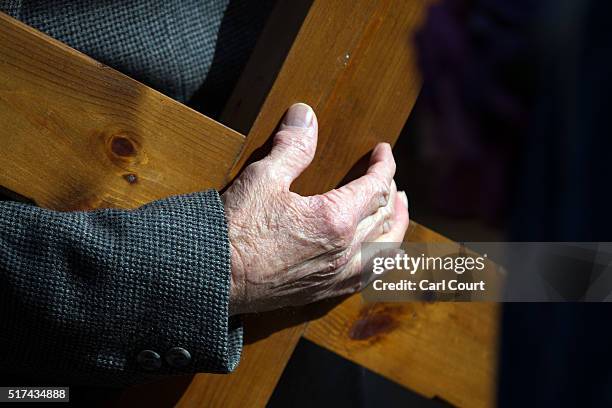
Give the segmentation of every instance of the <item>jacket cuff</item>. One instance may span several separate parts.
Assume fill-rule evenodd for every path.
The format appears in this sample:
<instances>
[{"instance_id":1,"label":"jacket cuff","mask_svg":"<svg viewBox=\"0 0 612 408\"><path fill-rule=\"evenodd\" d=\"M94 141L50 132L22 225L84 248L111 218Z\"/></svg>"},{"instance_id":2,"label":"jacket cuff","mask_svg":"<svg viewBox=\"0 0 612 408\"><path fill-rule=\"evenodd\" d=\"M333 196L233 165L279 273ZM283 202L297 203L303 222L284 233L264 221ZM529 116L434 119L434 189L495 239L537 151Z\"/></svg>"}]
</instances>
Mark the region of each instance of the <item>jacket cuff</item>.
<instances>
[{"instance_id":1,"label":"jacket cuff","mask_svg":"<svg viewBox=\"0 0 612 408\"><path fill-rule=\"evenodd\" d=\"M142 314L136 341L131 344L132 362L137 370L155 375L182 374L197 372L227 373L233 370L239 362L242 346L243 331L239 320L228 316L231 266L229 241L223 204L217 192L210 191L172 197L148 204L136 210L156 241L150 242L152 259L145 263L156 268L149 274L142 274L151 278L145 282L148 301Z\"/></svg>"}]
</instances>

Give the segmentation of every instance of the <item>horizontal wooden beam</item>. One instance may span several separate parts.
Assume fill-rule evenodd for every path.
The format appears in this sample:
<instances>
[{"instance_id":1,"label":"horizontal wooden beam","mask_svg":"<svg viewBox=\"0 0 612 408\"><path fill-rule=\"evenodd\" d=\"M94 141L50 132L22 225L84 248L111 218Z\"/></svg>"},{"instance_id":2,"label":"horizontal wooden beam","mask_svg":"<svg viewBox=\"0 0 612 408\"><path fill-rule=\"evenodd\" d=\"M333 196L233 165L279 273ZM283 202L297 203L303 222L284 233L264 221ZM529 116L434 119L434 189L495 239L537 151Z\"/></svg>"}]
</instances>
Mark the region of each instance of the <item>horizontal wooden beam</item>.
<instances>
[{"instance_id":1,"label":"horizontal wooden beam","mask_svg":"<svg viewBox=\"0 0 612 408\"><path fill-rule=\"evenodd\" d=\"M244 142L242 135L190 109L166 96L7 16L0 12L0 138L0 185L32 200L44 207L62 210L89 209L103 207L133 208L162 197L224 186L227 171L236 160Z\"/></svg>"},{"instance_id":2,"label":"horizontal wooden beam","mask_svg":"<svg viewBox=\"0 0 612 408\"><path fill-rule=\"evenodd\" d=\"M360 296L353 296L336 307L325 316L309 323L304 336L315 343L429 398L439 398L456 406L481 408L494 406L498 339L499 305L494 303L473 303L443 302L429 303L417 302L377 303L367 302ZM448 239L412 221L404 242L430 242L453 243Z\"/></svg>"}]
</instances>

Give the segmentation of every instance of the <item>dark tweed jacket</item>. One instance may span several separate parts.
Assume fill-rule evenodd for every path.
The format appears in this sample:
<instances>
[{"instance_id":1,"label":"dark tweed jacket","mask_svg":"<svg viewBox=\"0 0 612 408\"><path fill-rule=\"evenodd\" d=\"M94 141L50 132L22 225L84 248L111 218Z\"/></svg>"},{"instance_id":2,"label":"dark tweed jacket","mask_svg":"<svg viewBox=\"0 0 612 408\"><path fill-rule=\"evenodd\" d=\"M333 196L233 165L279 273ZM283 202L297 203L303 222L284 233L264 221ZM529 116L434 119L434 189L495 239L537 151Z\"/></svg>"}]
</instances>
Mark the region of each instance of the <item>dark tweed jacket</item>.
<instances>
[{"instance_id":1,"label":"dark tweed jacket","mask_svg":"<svg viewBox=\"0 0 612 408\"><path fill-rule=\"evenodd\" d=\"M69 383L123 385L139 382L162 375L198 372L225 372L233 370L239 361L242 343L242 329L228 315L230 255L223 205L217 193L213 190L192 195L173 197L148 204L136 210L104 210L89 212L55 212L20 203L0 202L0 371L39 376ZM181 101L187 100L204 80L212 60L217 31L228 0L200 1L196 0L108 1L69 0L54 1L0 0L0 9L111 66L148 84Z\"/></svg>"}]
</instances>

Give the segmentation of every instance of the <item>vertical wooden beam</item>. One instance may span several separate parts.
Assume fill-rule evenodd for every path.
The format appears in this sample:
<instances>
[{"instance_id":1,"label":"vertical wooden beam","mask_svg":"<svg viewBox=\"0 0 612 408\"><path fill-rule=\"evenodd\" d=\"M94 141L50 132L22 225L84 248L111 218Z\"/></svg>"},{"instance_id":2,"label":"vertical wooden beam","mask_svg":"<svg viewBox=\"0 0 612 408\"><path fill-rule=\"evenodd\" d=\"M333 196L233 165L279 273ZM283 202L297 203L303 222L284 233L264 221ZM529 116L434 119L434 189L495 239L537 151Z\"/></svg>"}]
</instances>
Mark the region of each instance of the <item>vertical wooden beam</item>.
<instances>
[{"instance_id":1,"label":"vertical wooden beam","mask_svg":"<svg viewBox=\"0 0 612 408\"><path fill-rule=\"evenodd\" d=\"M314 194L333 188L343 179L349 170L380 141L395 142L414 104L420 88L420 80L416 67L412 37L423 16L426 1L399 2L388 0L315 0L248 134L244 150L229 174L228 181L236 175L254 152L269 139L286 109L294 102L305 102L314 107L319 120L319 140L316 157L312 165L294 184L293 189L303 194ZM202 406L264 406L272 392L290 354L304 329L308 314L304 309L301 319L294 310L246 317L247 349L237 372L223 378L206 374L197 375L180 402L179 407ZM253 63L245 72L221 119L229 126L247 130L259 104L252 100L259 98L269 79L260 77L266 73L258 69L259 63ZM259 43L251 61L262 61L269 48ZM288 327L266 338L271 327ZM278 40L270 34L268 41Z\"/></svg>"},{"instance_id":2,"label":"vertical wooden beam","mask_svg":"<svg viewBox=\"0 0 612 408\"><path fill-rule=\"evenodd\" d=\"M344 0L332 1L319 0L314 2L283 66L261 110L248 134L243 153L230 174L235 175L254 151L265 143L274 130L287 107L298 100L312 105L319 118L319 144L314 162L294 185L294 189L304 194L318 193L335 187L357 161L381 141L395 142L414 104L420 88L420 81L412 45L412 37L422 19L426 1L399 2L388 0ZM231 101L239 101L245 97L233 97ZM239 84L238 89L247 88L243 84Z\"/></svg>"}]
</instances>

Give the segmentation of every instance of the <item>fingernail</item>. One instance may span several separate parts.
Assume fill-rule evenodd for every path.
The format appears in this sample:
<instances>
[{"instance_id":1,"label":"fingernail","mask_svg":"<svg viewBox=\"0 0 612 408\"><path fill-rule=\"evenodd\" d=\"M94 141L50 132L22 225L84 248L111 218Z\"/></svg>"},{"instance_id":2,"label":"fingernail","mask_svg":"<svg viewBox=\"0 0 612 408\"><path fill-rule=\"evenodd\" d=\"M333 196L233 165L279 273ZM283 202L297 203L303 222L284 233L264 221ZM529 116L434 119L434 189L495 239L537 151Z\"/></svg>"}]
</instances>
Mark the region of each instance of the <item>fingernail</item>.
<instances>
[{"instance_id":1,"label":"fingernail","mask_svg":"<svg viewBox=\"0 0 612 408\"><path fill-rule=\"evenodd\" d=\"M401 191L400 194L405 205L408 210L409 208L409 204L407 196L405 192L406 191Z\"/></svg>"},{"instance_id":2,"label":"fingernail","mask_svg":"<svg viewBox=\"0 0 612 408\"><path fill-rule=\"evenodd\" d=\"M290 107L285 116L283 120L283 124L287 126L297 127L304 128L308 128L312 124L313 114L313 110L308 105L301 103L296 103Z\"/></svg>"}]
</instances>

